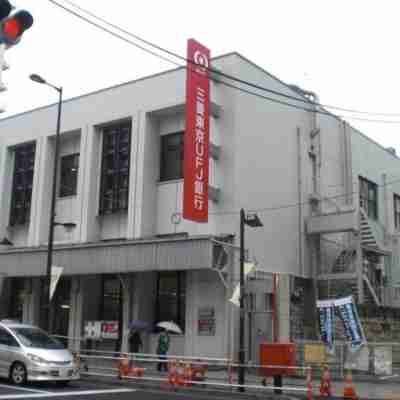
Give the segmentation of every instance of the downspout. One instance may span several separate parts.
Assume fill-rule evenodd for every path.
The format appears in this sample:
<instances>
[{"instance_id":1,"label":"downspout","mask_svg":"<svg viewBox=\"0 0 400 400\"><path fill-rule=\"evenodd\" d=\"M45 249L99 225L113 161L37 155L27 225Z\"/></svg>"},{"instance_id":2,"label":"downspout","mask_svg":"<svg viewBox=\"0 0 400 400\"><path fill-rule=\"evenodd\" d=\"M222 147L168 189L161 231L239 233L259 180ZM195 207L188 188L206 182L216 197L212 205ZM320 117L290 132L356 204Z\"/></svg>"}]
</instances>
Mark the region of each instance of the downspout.
<instances>
[{"instance_id":1,"label":"downspout","mask_svg":"<svg viewBox=\"0 0 400 400\"><path fill-rule=\"evenodd\" d=\"M301 134L300 129L301 128L297 127L297 159L298 181L298 237L299 259L299 268L300 276L304 277L303 249L303 215L302 210L303 206L302 205L302 169L301 146Z\"/></svg>"}]
</instances>

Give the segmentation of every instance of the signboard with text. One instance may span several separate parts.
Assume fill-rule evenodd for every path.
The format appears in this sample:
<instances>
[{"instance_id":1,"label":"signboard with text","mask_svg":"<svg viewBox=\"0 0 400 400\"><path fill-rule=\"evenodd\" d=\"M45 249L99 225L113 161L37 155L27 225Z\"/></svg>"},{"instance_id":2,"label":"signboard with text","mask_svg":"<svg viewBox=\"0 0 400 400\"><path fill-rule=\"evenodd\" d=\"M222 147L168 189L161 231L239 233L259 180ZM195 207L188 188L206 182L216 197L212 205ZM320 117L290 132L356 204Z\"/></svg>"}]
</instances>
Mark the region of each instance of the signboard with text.
<instances>
[{"instance_id":1,"label":"signboard with text","mask_svg":"<svg viewBox=\"0 0 400 400\"><path fill-rule=\"evenodd\" d=\"M187 67L186 90L186 124L184 140L184 179L183 202L183 218L196 222L208 223L208 194L209 172L209 116L210 88L208 67L210 66L210 51L204 46L192 39L188 41L187 57L188 61Z\"/></svg>"},{"instance_id":2,"label":"signboard with text","mask_svg":"<svg viewBox=\"0 0 400 400\"><path fill-rule=\"evenodd\" d=\"M215 334L215 311L213 307L203 307L199 309L198 314L198 335L201 336L214 336Z\"/></svg>"}]
</instances>

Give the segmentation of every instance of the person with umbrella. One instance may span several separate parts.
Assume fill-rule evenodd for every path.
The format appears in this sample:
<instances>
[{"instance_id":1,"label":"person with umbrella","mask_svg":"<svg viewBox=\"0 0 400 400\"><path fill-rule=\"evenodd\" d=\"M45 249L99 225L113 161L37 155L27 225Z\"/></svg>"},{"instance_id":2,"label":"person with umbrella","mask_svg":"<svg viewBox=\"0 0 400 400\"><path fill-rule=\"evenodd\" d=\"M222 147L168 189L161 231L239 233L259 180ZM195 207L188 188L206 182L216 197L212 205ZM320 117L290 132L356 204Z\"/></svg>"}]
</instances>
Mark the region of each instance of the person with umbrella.
<instances>
[{"instance_id":1,"label":"person with umbrella","mask_svg":"<svg viewBox=\"0 0 400 400\"><path fill-rule=\"evenodd\" d=\"M158 339L157 354L159 359L162 360L166 360L166 355L169 349L170 341L170 337L168 332L165 328L161 328L163 329L160 334ZM160 361L157 366L157 369L160 373L162 370L167 371L168 371L168 366L166 361Z\"/></svg>"},{"instance_id":2,"label":"person with umbrella","mask_svg":"<svg viewBox=\"0 0 400 400\"><path fill-rule=\"evenodd\" d=\"M138 353L143 346L143 342L142 341L140 332L141 330L145 330L148 326L149 325L145 322L140 320L135 320L130 323L129 343L129 352L132 353Z\"/></svg>"}]
</instances>

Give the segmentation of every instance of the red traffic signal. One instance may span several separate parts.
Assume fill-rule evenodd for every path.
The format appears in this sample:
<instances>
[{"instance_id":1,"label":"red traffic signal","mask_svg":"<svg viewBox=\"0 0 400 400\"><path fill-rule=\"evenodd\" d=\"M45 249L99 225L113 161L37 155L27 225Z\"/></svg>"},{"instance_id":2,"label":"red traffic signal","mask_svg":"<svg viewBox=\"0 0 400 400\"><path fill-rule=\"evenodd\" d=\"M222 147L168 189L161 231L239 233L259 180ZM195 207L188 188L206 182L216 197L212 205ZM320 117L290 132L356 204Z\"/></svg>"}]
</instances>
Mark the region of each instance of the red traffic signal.
<instances>
[{"instance_id":1,"label":"red traffic signal","mask_svg":"<svg viewBox=\"0 0 400 400\"><path fill-rule=\"evenodd\" d=\"M23 33L33 25L33 17L27 10L22 10L17 12L8 18L4 19L1 23L0 28L0 43L4 43L11 46L17 43L21 37Z\"/></svg>"}]
</instances>

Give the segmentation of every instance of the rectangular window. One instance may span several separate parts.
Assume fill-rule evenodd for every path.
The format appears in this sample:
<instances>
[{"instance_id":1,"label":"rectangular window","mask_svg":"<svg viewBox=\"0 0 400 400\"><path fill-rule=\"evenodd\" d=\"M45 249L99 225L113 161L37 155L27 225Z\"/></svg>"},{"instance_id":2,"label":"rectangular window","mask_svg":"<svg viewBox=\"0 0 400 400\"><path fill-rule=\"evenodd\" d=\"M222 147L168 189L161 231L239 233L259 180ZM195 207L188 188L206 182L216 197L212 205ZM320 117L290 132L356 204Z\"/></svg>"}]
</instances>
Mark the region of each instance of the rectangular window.
<instances>
[{"instance_id":1,"label":"rectangular window","mask_svg":"<svg viewBox=\"0 0 400 400\"><path fill-rule=\"evenodd\" d=\"M103 297L101 307L101 320L110 320L114 321L119 320L122 295L121 287L121 283L117 276L113 275L103 275L102 285Z\"/></svg>"},{"instance_id":2,"label":"rectangular window","mask_svg":"<svg viewBox=\"0 0 400 400\"><path fill-rule=\"evenodd\" d=\"M394 219L395 227L396 229L400 229L400 196L396 194L394 194Z\"/></svg>"},{"instance_id":3,"label":"rectangular window","mask_svg":"<svg viewBox=\"0 0 400 400\"><path fill-rule=\"evenodd\" d=\"M14 165L13 182L11 200L10 221L10 225L26 224L29 220L30 216L31 202L33 181L35 154L35 143L30 143L17 146L14 152Z\"/></svg>"},{"instance_id":4,"label":"rectangular window","mask_svg":"<svg viewBox=\"0 0 400 400\"><path fill-rule=\"evenodd\" d=\"M160 174L160 181L165 181L179 179L183 179L183 170L184 148L184 132L179 132L175 133L161 136L161 151Z\"/></svg>"},{"instance_id":5,"label":"rectangular window","mask_svg":"<svg viewBox=\"0 0 400 400\"><path fill-rule=\"evenodd\" d=\"M130 148L131 136L131 121L127 121L109 126L103 129L103 143L102 160L101 177L100 200L100 214L102 215L128 209L129 181Z\"/></svg>"},{"instance_id":6,"label":"rectangular window","mask_svg":"<svg viewBox=\"0 0 400 400\"><path fill-rule=\"evenodd\" d=\"M61 157L60 165L60 176L59 197L63 197L72 196L76 195L77 189L77 182L79 163L79 154L72 154Z\"/></svg>"},{"instance_id":7,"label":"rectangular window","mask_svg":"<svg viewBox=\"0 0 400 400\"><path fill-rule=\"evenodd\" d=\"M360 205L364 210L369 218L376 220L378 217L378 205L377 188L376 184L364 178L360 177L359 178L360 201Z\"/></svg>"},{"instance_id":8,"label":"rectangular window","mask_svg":"<svg viewBox=\"0 0 400 400\"><path fill-rule=\"evenodd\" d=\"M184 271L175 271L169 272L159 272L157 280L156 307L156 323L162 321L174 321L184 332L185 328L186 293L185 287L186 285L186 276Z\"/></svg>"}]
</instances>

